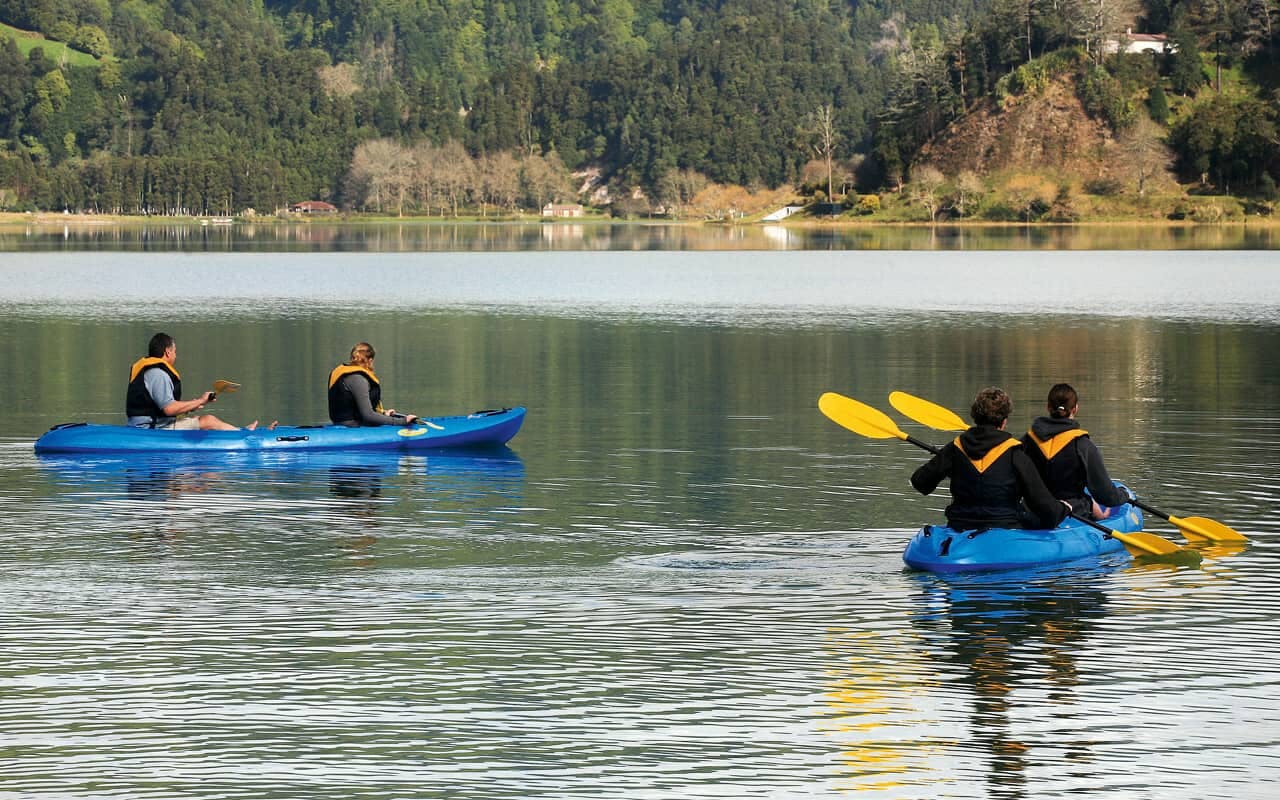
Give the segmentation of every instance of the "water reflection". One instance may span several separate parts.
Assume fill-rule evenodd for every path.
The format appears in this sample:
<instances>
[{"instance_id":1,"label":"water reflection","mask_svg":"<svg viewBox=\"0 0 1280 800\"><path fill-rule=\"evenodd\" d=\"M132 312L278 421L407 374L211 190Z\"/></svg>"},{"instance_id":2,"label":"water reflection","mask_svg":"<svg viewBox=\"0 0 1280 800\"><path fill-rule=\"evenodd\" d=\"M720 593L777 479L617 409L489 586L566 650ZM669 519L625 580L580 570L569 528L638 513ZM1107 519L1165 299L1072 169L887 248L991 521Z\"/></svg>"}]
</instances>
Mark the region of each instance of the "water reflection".
<instances>
[{"instance_id":1,"label":"water reflection","mask_svg":"<svg viewBox=\"0 0 1280 800\"><path fill-rule=\"evenodd\" d=\"M0 225L0 251L47 250L103 250L216 252L260 251L359 252L469 251L476 252L558 250L936 250L1086 250L1163 249L1236 250L1280 248L1280 230L1273 226L1107 225L1085 226L999 225L969 226L803 225L714 225L596 221L578 222L462 222L421 220L343 223L239 221L231 225L201 225L195 221L128 223L76 220Z\"/></svg>"},{"instance_id":2,"label":"water reflection","mask_svg":"<svg viewBox=\"0 0 1280 800\"><path fill-rule=\"evenodd\" d=\"M315 496L312 487L323 486L344 512L368 519L374 517L379 504L385 501L384 484L395 483L397 496L426 493L436 501L467 499L493 495L515 500L524 478L523 461L508 447L408 455L395 452L325 452L278 454L231 454L87 455L39 454L37 463L74 496L96 500L126 499L130 502L184 506L202 505L216 512L218 503L246 492L256 496L296 498L302 503Z\"/></svg>"},{"instance_id":3,"label":"water reflection","mask_svg":"<svg viewBox=\"0 0 1280 800\"><path fill-rule=\"evenodd\" d=\"M955 673L942 667L948 686L964 686L972 700L969 734L955 746L987 762L987 797L1017 800L1026 797L1031 746L1042 746L1018 709L1026 703L1059 718L1077 703L1076 691L1082 681L1077 657L1085 650L1097 624L1107 616L1107 575L1124 563L1122 558L1088 567L1054 571L1033 571L981 576L917 576L919 599L911 620L936 663L956 666ZM1092 741L1065 728L1055 733L1052 746L1062 751L1060 758L1072 765L1096 760ZM1045 696L1020 700L1014 692L1022 686L1043 686Z\"/></svg>"}]
</instances>

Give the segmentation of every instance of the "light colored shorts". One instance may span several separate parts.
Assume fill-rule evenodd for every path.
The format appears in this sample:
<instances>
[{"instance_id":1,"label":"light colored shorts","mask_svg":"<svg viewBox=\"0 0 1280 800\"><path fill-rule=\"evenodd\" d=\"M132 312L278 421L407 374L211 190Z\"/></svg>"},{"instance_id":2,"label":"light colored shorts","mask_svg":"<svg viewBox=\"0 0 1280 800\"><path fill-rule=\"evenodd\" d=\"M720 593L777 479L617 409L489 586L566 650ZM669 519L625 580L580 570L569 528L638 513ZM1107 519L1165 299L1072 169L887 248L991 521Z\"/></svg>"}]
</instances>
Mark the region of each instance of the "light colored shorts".
<instances>
[{"instance_id":1,"label":"light colored shorts","mask_svg":"<svg viewBox=\"0 0 1280 800\"><path fill-rule=\"evenodd\" d=\"M162 429L170 430L200 430L200 420L198 416L189 416L178 419L171 425Z\"/></svg>"}]
</instances>

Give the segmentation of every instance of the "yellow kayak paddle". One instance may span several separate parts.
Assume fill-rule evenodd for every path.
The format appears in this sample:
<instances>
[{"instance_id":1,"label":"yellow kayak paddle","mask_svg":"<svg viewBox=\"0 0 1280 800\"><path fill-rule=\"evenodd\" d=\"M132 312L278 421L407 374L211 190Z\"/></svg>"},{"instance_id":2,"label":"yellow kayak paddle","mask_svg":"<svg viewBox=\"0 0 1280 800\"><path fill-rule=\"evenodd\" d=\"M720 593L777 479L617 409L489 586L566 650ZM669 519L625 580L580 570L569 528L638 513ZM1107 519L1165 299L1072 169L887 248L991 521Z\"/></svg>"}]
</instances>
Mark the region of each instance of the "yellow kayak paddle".
<instances>
[{"instance_id":1,"label":"yellow kayak paddle","mask_svg":"<svg viewBox=\"0 0 1280 800\"><path fill-rule=\"evenodd\" d=\"M219 379L214 381L212 390L214 397L210 399L216 399L217 394L233 393L241 388L241 384L223 379Z\"/></svg>"}]
</instances>

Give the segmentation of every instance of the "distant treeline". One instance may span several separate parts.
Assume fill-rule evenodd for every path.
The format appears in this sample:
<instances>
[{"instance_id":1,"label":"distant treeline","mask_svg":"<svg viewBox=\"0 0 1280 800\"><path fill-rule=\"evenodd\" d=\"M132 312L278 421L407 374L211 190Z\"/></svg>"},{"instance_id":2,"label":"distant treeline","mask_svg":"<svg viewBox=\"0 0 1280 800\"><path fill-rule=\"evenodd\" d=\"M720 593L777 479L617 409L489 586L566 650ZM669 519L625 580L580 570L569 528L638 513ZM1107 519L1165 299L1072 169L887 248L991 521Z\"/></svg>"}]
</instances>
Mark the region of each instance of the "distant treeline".
<instances>
[{"instance_id":1,"label":"distant treeline","mask_svg":"<svg viewBox=\"0 0 1280 800\"><path fill-rule=\"evenodd\" d=\"M200 0L0 0L0 21L93 56L92 67L55 62L54 48L0 34L0 207L208 213L267 212L302 199L323 199L348 208L388 207L386 191L426 209L441 192L419 173L412 190L383 185L358 163L361 148L382 140L398 153L463 152L476 169L465 202L501 205L573 200L577 183L516 172L517 187L492 188L481 181L508 158L529 171L598 169L621 198L638 188L655 199L680 176L751 187L803 182L812 162L828 162L844 186L873 190L902 181L922 144L978 101L995 96L1001 78L1061 47L1083 48L1096 68L1082 77L1095 111L1117 125L1146 108L1155 85L1188 99L1201 95L1222 68L1240 91L1206 111L1195 102L1171 113L1196 119L1171 139L1183 174L1235 191L1266 190L1264 176L1277 177L1274 103L1261 101L1277 82L1271 64L1278 36L1274 0L1150 0L1140 8L1125 0L900 0L896 2L790 0ZM1106 44L1127 27L1169 32L1177 53L1161 58L1156 80L1133 81L1105 58ZM1261 114L1244 144L1223 127L1259 109Z\"/></svg>"}]
</instances>

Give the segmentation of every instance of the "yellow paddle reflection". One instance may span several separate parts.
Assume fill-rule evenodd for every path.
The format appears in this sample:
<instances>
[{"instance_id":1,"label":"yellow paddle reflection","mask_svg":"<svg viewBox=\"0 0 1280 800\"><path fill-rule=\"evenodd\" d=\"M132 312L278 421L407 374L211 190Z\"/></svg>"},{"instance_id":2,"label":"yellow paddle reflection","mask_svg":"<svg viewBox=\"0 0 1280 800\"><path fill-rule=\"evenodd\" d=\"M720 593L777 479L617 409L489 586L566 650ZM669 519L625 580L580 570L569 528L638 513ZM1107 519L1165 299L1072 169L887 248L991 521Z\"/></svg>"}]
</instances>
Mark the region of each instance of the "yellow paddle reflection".
<instances>
[{"instance_id":1,"label":"yellow paddle reflection","mask_svg":"<svg viewBox=\"0 0 1280 800\"><path fill-rule=\"evenodd\" d=\"M886 797L903 797L905 787L914 787L914 794L945 779L938 773L937 760L957 742L917 733L937 729L939 724L933 705L937 687L933 672L920 656L920 645L913 632L831 629L826 636L824 648L832 660L821 729L839 741L842 776L837 785L841 791L882 794Z\"/></svg>"}]
</instances>

